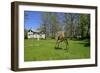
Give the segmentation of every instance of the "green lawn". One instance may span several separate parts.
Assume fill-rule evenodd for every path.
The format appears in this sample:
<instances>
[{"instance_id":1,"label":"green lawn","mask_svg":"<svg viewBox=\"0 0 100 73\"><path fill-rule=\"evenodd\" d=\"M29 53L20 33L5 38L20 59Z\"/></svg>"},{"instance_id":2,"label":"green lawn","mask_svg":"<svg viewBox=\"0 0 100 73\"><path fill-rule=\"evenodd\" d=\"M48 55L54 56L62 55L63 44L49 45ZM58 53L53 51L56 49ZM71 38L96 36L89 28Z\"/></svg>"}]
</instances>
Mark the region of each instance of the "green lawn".
<instances>
[{"instance_id":1,"label":"green lawn","mask_svg":"<svg viewBox=\"0 0 100 73\"><path fill-rule=\"evenodd\" d=\"M36 61L40 60L38 61L42 60L40 61L45 60L55 60L70 59L79 59L90 58L90 48L88 45L86 48L85 43L88 43L85 41L74 41L70 40L68 41L69 43L69 49L68 51L63 49L57 49L53 48L55 47L55 40L50 40L52 39L48 40L39 40L29 39L25 39L24 42L24 60L27 61ZM60 47L63 48L65 47L64 43L62 43L61 42Z\"/></svg>"}]
</instances>

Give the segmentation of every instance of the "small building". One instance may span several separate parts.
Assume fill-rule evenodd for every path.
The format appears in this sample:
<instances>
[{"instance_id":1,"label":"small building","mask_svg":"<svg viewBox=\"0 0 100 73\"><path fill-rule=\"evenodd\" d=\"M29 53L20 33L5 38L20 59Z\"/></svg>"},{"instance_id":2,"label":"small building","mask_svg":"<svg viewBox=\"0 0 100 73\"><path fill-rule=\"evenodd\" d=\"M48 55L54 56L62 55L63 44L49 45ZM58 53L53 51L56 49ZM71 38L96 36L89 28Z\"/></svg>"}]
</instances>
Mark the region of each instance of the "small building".
<instances>
[{"instance_id":1,"label":"small building","mask_svg":"<svg viewBox=\"0 0 100 73\"><path fill-rule=\"evenodd\" d=\"M45 33L37 31L32 31L31 29L27 31L29 32L27 34L28 38L34 38L39 40L40 39L45 39L46 35L45 37Z\"/></svg>"}]
</instances>

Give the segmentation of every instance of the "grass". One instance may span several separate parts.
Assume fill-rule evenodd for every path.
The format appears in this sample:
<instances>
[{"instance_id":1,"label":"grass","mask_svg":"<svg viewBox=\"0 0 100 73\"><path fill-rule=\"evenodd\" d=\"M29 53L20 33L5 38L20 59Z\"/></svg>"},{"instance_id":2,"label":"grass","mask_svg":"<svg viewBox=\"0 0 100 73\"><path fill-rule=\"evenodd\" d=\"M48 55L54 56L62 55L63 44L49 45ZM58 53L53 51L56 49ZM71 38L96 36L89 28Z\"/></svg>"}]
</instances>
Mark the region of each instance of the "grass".
<instances>
[{"instance_id":1,"label":"grass","mask_svg":"<svg viewBox=\"0 0 100 73\"><path fill-rule=\"evenodd\" d=\"M71 59L83 59L90 58L90 48L88 45L86 48L85 44L88 42L84 41L75 41L71 40L67 41L69 42L69 50L60 49L56 49L54 48L55 46L55 40L52 39L51 41L51 39L47 40L41 40L29 39L25 39L24 44L24 60L27 61L35 61L50 60L56 60ZM65 48L65 47L64 43L61 43L60 46L61 48Z\"/></svg>"}]
</instances>

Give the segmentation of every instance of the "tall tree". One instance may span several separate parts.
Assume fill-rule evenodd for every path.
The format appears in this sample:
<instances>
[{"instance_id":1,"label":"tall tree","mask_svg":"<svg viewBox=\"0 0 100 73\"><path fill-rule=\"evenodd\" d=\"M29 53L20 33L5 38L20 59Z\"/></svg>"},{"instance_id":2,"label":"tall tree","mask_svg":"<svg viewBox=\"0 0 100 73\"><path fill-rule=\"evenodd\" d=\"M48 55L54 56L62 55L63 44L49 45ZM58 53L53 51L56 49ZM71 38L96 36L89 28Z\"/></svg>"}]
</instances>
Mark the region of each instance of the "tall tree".
<instances>
[{"instance_id":1,"label":"tall tree","mask_svg":"<svg viewBox=\"0 0 100 73\"><path fill-rule=\"evenodd\" d=\"M66 26L65 27L65 31L68 33L66 33L68 37L70 37L72 40L74 33L74 22L73 24L74 20L74 17L75 15L71 13L65 13L64 16L65 20L64 21Z\"/></svg>"},{"instance_id":2,"label":"tall tree","mask_svg":"<svg viewBox=\"0 0 100 73\"><path fill-rule=\"evenodd\" d=\"M51 24L51 28L52 30L51 31L53 39L54 37L55 39L55 35L59 30L58 17L57 13L51 13L50 20L51 22L50 26Z\"/></svg>"},{"instance_id":3,"label":"tall tree","mask_svg":"<svg viewBox=\"0 0 100 73\"><path fill-rule=\"evenodd\" d=\"M85 37L89 36L90 30L89 32L90 28L90 15L88 14L80 14L80 22L81 34L82 39L87 38Z\"/></svg>"},{"instance_id":4,"label":"tall tree","mask_svg":"<svg viewBox=\"0 0 100 73\"><path fill-rule=\"evenodd\" d=\"M45 12L42 14L42 22L40 26L40 29L42 33L43 31L46 35L47 38L47 32L48 34L47 29L48 25L49 13Z\"/></svg>"},{"instance_id":5,"label":"tall tree","mask_svg":"<svg viewBox=\"0 0 100 73\"><path fill-rule=\"evenodd\" d=\"M27 39L28 38L27 34L28 30L26 28L26 23L25 25L26 21L27 19L28 21L28 16L30 16L26 13L28 12L24 12L24 38Z\"/></svg>"},{"instance_id":6,"label":"tall tree","mask_svg":"<svg viewBox=\"0 0 100 73\"><path fill-rule=\"evenodd\" d=\"M44 14L43 12L42 19L42 23L40 27L39 28L41 31L46 33L46 37L50 37L55 38L55 34L58 32L60 27L59 26L58 19L59 15L57 13L53 12L45 12Z\"/></svg>"}]
</instances>

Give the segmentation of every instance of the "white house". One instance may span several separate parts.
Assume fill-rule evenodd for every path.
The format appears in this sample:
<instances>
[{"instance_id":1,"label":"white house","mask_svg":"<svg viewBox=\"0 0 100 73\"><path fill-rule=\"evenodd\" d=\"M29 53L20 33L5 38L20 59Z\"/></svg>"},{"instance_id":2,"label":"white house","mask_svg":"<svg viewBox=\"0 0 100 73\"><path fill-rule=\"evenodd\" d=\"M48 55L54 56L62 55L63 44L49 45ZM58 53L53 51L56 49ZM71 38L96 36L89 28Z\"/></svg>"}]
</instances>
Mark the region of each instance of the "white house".
<instances>
[{"instance_id":1,"label":"white house","mask_svg":"<svg viewBox=\"0 0 100 73\"><path fill-rule=\"evenodd\" d=\"M33 30L29 30L27 34L28 38L36 38L37 40L41 39L45 39L45 33L37 31L38 32L31 31Z\"/></svg>"},{"instance_id":2,"label":"white house","mask_svg":"<svg viewBox=\"0 0 100 73\"><path fill-rule=\"evenodd\" d=\"M27 31L29 32L27 34L28 38L33 38L33 31L29 30L31 31Z\"/></svg>"}]
</instances>

